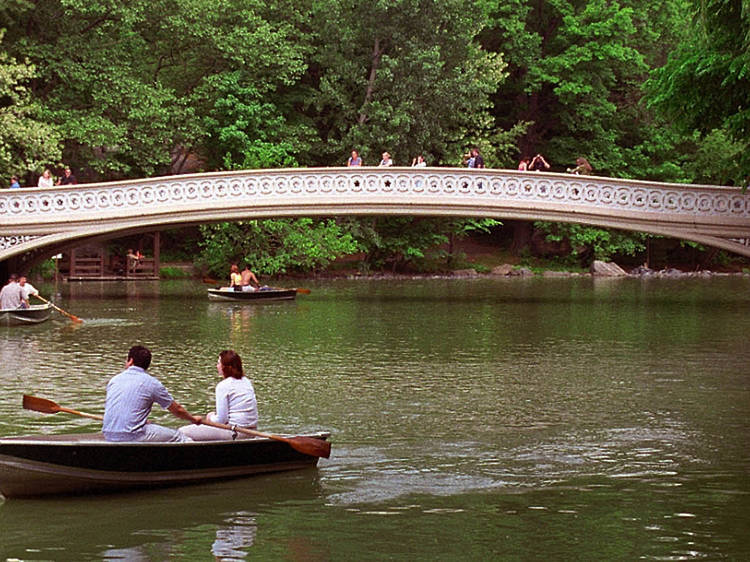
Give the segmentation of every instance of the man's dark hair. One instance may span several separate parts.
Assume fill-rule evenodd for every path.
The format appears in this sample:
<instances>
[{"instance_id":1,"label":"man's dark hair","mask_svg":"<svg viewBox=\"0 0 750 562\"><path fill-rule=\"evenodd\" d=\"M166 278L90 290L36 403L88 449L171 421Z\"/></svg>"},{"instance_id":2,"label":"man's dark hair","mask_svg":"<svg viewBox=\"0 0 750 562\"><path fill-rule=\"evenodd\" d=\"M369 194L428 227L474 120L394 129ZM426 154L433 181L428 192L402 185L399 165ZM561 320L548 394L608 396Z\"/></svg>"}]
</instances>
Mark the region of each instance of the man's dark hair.
<instances>
[{"instance_id":1,"label":"man's dark hair","mask_svg":"<svg viewBox=\"0 0 750 562\"><path fill-rule=\"evenodd\" d=\"M143 346L138 345L131 347L128 353L128 360L133 359L133 365L141 368L145 370L150 366L152 356L150 350Z\"/></svg>"}]
</instances>

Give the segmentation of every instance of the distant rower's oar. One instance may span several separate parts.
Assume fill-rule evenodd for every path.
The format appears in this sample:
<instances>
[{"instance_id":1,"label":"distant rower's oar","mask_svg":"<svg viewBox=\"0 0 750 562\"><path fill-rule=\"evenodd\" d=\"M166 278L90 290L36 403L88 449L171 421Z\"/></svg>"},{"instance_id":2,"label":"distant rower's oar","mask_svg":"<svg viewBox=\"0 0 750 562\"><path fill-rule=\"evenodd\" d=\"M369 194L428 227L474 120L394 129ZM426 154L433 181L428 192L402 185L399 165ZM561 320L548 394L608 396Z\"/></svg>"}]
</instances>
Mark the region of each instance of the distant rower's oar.
<instances>
[{"instance_id":1,"label":"distant rower's oar","mask_svg":"<svg viewBox=\"0 0 750 562\"><path fill-rule=\"evenodd\" d=\"M103 417L99 415L86 413L60 406L56 403L47 399L27 395L23 395L23 408L44 413L55 414L53 413L63 412L102 421Z\"/></svg>"},{"instance_id":2,"label":"distant rower's oar","mask_svg":"<svg viewBox=\"0 0 750 562\"><path fill-rule=\"evenodd\" d=\"M320 439L302 436L288 437L264 433L253 430L240 427L235 427L225 424L210 421L204 418L202 424L229 430L236 430L237 432L270 439L284 442L288 444L297 451L310 456L329 458L331 449L330 443Z\"/></svg>"},{"instance_id":3,"label":"distant rower's oar","mask_svg":"<svg viewBox=\"0 0 750 562\"><path fill-rule=\"evenodd\" d=\"M77 323L83 323L83 320L76 316L67 312L51 302L37 294L34 294L37 298L46 303L51 305L55 309L62 314L68 317L73 321Z\"/></svg>"},{"instance_id":4,"label":"distant rower's oar","mask_svg":"<svg viewBox=\"0 0 750 562\"><path fill-rule=\"evenodd\" d=\"M311 290L306 288L295 288L296 292L302 294L310 294L311 292Z\"/></svg>"}]
</instances>

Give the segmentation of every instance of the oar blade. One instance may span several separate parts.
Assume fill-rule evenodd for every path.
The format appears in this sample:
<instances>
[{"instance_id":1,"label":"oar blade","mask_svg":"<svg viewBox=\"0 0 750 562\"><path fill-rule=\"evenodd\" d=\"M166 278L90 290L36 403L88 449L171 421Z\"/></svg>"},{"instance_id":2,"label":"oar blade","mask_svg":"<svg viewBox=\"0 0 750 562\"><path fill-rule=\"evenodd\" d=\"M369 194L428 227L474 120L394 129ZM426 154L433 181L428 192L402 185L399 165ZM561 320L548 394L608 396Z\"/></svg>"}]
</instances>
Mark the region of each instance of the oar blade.
<instances>
[{"instance_id":1,"label":"oar blade","mask_svg":"<svg viewBox=\"0 0 750 562\"><path fill-rule=\"evenodd\" d=\"M299 437L293 437L286 440L289 445L296 450L304 454L311 456L329 458L331 450L331 446L329 442L316 438L297 436Z\"/></svg>"},{"instance_id":2,"label":"oar blade","mask_svg":"<svg viewBox=\"0 0 750 562\"><path fill-rule=\"evenodd\" d=\"M44 413L58 413L60 410L60 406L51 400L27 395L23 395L23 400L22 402L23 408Z\"/></svg>"},{"instance_id":3,"label":"oar blade","mask_svg":"<svg viewBox=\"0 0 750 562\"><path fill-rule=\"evenodd\" d=\"M300 294L310 294L311 292L311 290L306 288L295 288L296 292Z\"/></svg>"}]
</instances>

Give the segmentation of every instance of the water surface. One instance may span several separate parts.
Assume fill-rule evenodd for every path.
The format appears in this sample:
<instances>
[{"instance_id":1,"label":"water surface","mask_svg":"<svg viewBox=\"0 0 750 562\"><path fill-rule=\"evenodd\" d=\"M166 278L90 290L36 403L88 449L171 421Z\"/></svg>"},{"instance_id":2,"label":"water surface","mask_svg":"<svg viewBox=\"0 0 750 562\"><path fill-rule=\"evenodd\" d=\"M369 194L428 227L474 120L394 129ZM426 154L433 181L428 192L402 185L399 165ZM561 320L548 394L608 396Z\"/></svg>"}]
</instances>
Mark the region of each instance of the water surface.
<instances>
[{"instance_id":1,"label":"water surface","mask_svg":"<svg viewBox=\"0 0 750 562\"><path fill-rule=\"evenodd\" d=\"M336 560L637 559L747 558L749 554L750 351L747 277L675 280L506 279L320 282L295 302L260 305L208 302L204 287L190 282L87 283L42 287L43 295L59 292L55 302L86 321L76 326L61 316L40 326L0 330L0 435L95 431L96 422L61 414L50 416L20 409L22 393L36 394L83 411L101 413L106 381L122 369L129 346L141 342L155 352L151 370L186 407L201 414L212 407L217 352L228 347L239 351L258 392L262 430L279 432L332 431L333 454L316 469L168 490L61 500L9 500L0 504L0 556L29 560L84 559L259 559ZM154 419L176 427L180 421L155 410Z\"/></svg>"}]
</instances>

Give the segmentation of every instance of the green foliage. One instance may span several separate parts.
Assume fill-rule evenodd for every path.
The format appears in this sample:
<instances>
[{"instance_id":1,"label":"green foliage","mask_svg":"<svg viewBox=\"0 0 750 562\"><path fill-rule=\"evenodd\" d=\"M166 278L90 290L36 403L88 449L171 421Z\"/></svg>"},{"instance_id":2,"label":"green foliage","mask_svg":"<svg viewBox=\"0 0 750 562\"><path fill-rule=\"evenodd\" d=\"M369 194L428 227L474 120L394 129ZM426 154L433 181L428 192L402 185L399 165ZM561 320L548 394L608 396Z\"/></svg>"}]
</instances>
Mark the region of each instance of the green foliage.
<instances>
[{"instance_id":1,"label":"green foliage","mask_svg":"<svg viewBox=\"0 0 750 562\"><path fill-rule=\"evenodd\" d=\"M309 272L325 266L337 257L358 251L359 247L353 236L347 232L334 220L302 219L259 220L205 225L200 228L203 238L200 244L201 252L197 261L206 267L211 274L225 277L231 264L248 264L258 274L272 275L291 272Z\"/></svg>"},{"instance_id":2,"label":"green foliage","mask_svg":"<svg viewBox=\"0 0 750 562\"><path fill-rule=\"evenodd\" d=\"M175 279L186 278L191 277L191 274L183 269L177 267L169 266L164 266L159 269L159 277L163 279Z\"/></svg>"},{"instance_id":3,"label":"green foliage","mask_svg":"<svg viewBox=\"0 0 750 562\"><path fill-rule=\"evenodd\" d=\"M738 184L750 175L750 152L748 142L750 135L750 107L748 103L750 88L750 10L746 2L739 0L692 0L690 3L694 17L692 25L663 66L653 71L650 79L646 84L649 104L688 133L695 129L710 136L718 129L728 133L742 148L729 174Z\"/></svg>"},{"instance_id":4,"label":"green foliage","mask_svg":"<svg viewBox=\"0 0 750 562\"><path fill-rule=\"evenodd\" d=\"M0 176L5 182L10 175L22 176L30 171L41 172L48 163L58 160L61 156L60 138L56 129L39 118L39 107L30 94L29 85L36 76L36 68L27 62L20 63L6 53L3 40L5 32L0 28Z\"/></svg>"},{"instance_id":5,"label":"green foliage","mask_svg":"<svg viewBox=\"0 0 750 562\"><path fill-rule=\"evenodd\" d=\"M214 106L204 120L204 129L207 133L207 145L203 152L209 168L242 169L277 167L292 167L298 165L294 155L307 148L307 144L303 139L311 134L303 125L290 126L277 107L253 85L242 83L243 77L238 71L210 77L206 82L207 87L215 96Z\"/></svg>"},{"instance_id":6,"label":"green foliage","mask_svg":"<svg viewBox=\"0 0 750 562\"><path fill-rule=\"evenodd\" d=\"M456 163L465 147L493 132L494 124L489 112L489 97L503 78L504 64L498 54L483 51L474 39L483 24L482 13L459 0L394 0L372 2L365 7L349 0L315 0L312 6L313 50L309 73L305 81L309 89L305 113L316 123L320 142L314 147L320 163L342 165L352 148L358 148L366 165L376 163L384 150L390 151L397 165L408 165L416 153L423 153L429 164Z\"/></svg>"},{"instance_id":7,"label":"green foliage","mask_svg":"<svg viewBox=\"0 0 750 562\"><path fill-rule=\"evenodd\" d=\"M604 229L578 224L552 223L539 221L534 223L534 227L545 233L547 241L556 242L568 240L572 249L572 257L587 265L594 260L609 260L615 256L634 256L646 250L645 242L649 235L642 233L623 232L611 229Z\"/></svg>"},{"instance_id":8,"label":"green foliage","mask_svg":"<svg viewBox=\"0 0 750 562\"><path fill-rule=\"evenodd\" d=\"M616 2L601 0L556 0L533 4L524 0L484 0L481 4L492 22L480 37L488 50L502 53L510 75L493 97L498 125L508 127L517 122L531 123L520 140L515 156L544 153L554 170L564 170L579 156L587 157L597 174L614 176L665 179L675 174L671 167L675 154L669 151L681 141L663 144L663 137L669 136L667 124L657 122L641 103L640 87L651 65L657 63L683 23L683 0L669 0L653 5L627 0Z\"/></svg>"},{"instance_id":9,"label":"green foliage","mask_svg":"<svg viewBox=\"0 0 750 562\"><path fill-rule=\"evenodd\" d=\"M493 227L502 224L492 219L446 219L407 217L378 217L360 221L357 228L352 231L366 255L362 266L365 270L388 268L394 271L400 271L409 268L420 270L433 268L432 263L439 261L445 262L454 257L443 246L450 241L451 236L461 237L480 232L487 233Z\"/></svg>"},{"instance_id":10,"label":"green foliage","mask_svg":"<svg viewBox=\"0 0 750 562\"><path fill-rule=\"evenodd\" d=\"M53 280L55 276L56 268L55 260L51 259L48 259L32 267L28 275L31 278L38 276L47 281Z\"/></svg>"},{"instance_id":11,"label":"green foliage","mask_svg":"<svg viewBox=\"0 0 750 562\"><path fill-rule=\"evenodd\" d=\"M290 2L268 4L253 0L138 0L117 4L106 0L40 0L17 14L18 24L11 29L13 51L30 59L39 71L32 92L43 108L42 116L64 134L66 163L85 170L90 178L138 177L168 172L173 165L178 169L181 155L191 152L210 152L216 139L223 139L225 152L238 151L229 158L232 163L291 162L283 153L269 153L269 145L279 138L272 122L269 133L256 139L257 130L243 131L251 140L235 139L222 118L242 117L249 112L256 122L278 112L265 106L253 107L254 99L271 96L279 89L293 84L305 69L303 48L297 28L298 13ZM210 163L217 167L223 165L224 151ZM247 83L253 85L256 97L248 101ZM238 93L231 93L231 80L235 76ZM237 100L240 107L226 109Z\"/></svg>"}]
</instances>

